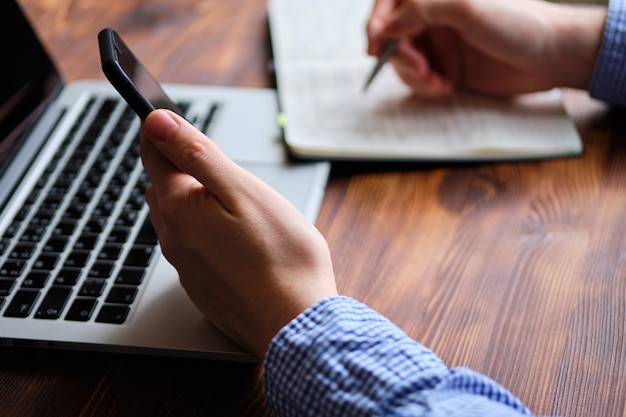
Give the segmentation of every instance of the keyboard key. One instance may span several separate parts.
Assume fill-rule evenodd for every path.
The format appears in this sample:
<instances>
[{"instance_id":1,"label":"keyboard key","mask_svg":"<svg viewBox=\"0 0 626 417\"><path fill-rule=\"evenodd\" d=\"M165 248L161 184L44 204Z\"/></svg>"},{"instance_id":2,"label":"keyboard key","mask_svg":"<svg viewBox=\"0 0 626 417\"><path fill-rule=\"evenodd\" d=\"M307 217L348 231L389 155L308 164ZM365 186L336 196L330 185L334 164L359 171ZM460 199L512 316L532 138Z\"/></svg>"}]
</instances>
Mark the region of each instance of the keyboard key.
<instances>
[{"instance_id":1,"label":"keyboard key","mask_svg":"<svg viewBox=\"0 0 626 417\"><path fill-rule=\"evenodd\" d=\"M48 194L41 204L41 208L51 211L57 211L61 205L65 194L64 192L60 192L54 195L54 190L52 190L53 194Z\"/></svg>"},{"instance_id":2,"label":"keyboard key","mask_svg":"<svg viewBox=\"0 0 626 417\"><path fill-rule=\"evenodd\" d=\"M22 206L14 218L14 221L21 221L25 220L32 207L33 206L27 205L23 206Z\"/></svg>"},{"instance_id":3,"label":"keyboard key","mask_svg":"<svg viewBox=\"0 0 626 417\"><path fill-rule=\"evenodd\" d=\"M130 234L130 229L126 227L114 227L110 233L106 240L107 243L120 243L122 244L128 241L128 238Z\"/></svg>"},{"instance_id":4,"label":"keyboard key","mask_svg":"<svg viewBox=\"0 0 626 417\"><path fill-rule=\"evenodd\" d=\"M56 180L52 186L49 190L49 194L60 195L62 196L68 192L71 187L74 177L65 175L63 176L57 176Z\"/></svg>"},{"instance_id":5,"label":"keyboard key","mask_svg":"<svg viewBox=\"0 0 626 417\"><path fill-rule=\"evenodd\" d=\"M106 303L119 304L132 304L138 292L137 287L118 286L114 286L110 291L105 301Z\"/></svg>"},{"instance_id":6,"label":"keyboard key","mask_svg":"<svg viewBox=\"0 0 626 417\"><path fill-rule=\"evenodd\" d=\"M92 279L90 278L85 280L79 292L79 296L86 297L95 298L99 297L102 293L106 282L106 280L102 279Z\"/></svg>"},{"instance_id":7,"label":"keyboard key","mask_svg":"<svg viewBox=\"0 0 626 417\"><path fill-rule=\"evenodd\" d=\"M99 235L95 234L82 234L79 238L74 245L74 249L83 250L89 250L93 249L96 245Z\"/></svg>"},{"instance_id":8,"label":"keyboard key","mask_svg":"<svg viewBox=\"0 0 626 417\"><path fill-rule=\"evenodd\" d=\"M11 292L14 286L15 286L16 280L14 279L8 279L0 278L0 296L8 296Z\"/></svg>"},{"instance_id":9,"label":"keyboard key","mask_svg":"<svg viewBox=\"0 0 626 417\"><path fill-rule=\"evenodd\" d=\"M62 219L56 226L53 231L53 236L71 236L76 228L77 220L71 219Z\"/></svg>"},{"instance_id":10,"label":"keyboard key","mask_svg":"<svg viewBox=\"0 0 626 417\"><path fill-rule=\"evenodd\" d=\"M39 296L40 292L36 290L19 290L15 295L8 306L3 316L10 317L18 317L22 318L27 317L31 312Z\"/></svg>"},{"instance_id":11,"label":"keyboard key","mask_svg":"<svg viewBox=\"0 0 626 417\"><path fill-rule=\"evenodd\" d=\"M83 229L83 233L92 233L96 234L101 233L104 229L107 223L107 218L99 217L92 217L87 223Z\"/></svg>"},{"instance_id":12,"label":"keyboard key","mask_svg":"<svg viewBox=\"0 0 626 417\"><path fill-rule=\"evenodd\" d=\"M140 244L152 245L156 245L158 238L150 219L146 218L135 240L135 243Z\"/></svg>"},{"instance_id":13,"label":"keyboard key","mask_svg":"<svg viewBox=\"0 0 626 417\"><path fill-rule=\"evenodd\" d=\"M133 246L129 252L124 263L124 266L130 266L143 267L148 266L154 252L155 246Z\"/></svg>"},{"instance_id":14,"label":"keyboard key","mask_svg":"<svg viewBox=\"0 0 626 417\"><path fill-rule=\"evenodd\" d=\"M26 260L30 259L35 249L36 245L32 243L23 243L23 242L16 245L12 250L10 254L10 258L15 259Z\"/></svg>"},{"instance_id":15,"label":"keyboard key","mask_svg":"<svg viewBox=\"0 0 626 417\"><path fill-rule=\"evenodd\" d=\"M62 172L65 175L77 175L80 171L83 166L84 161L79 159L70 159L67 163Z\"/></svg>"},{"instance_id":16,"label":"keyboard key","mask_svg":"<svg viewBox=\"0 0 626 417\"><path fill-rule=\"evenodd\" d=\"M116 221L115 225L118 226L124 226L131 227L137 222L138 212L132 210L129 210L122 212Z\"/></svg>"},{"instance_id":17,"label":"keyboard key","mask_svg":"<svg viewBox=\"0 0 626 417\"><path fill-rule=\"evenodd\" d=\"M80 219L82 216L86 207L86 203L76 202L78 203L69 205L65 211L62 216L63 219Z\"/></svg>"},{"instance_id":18,"label":"keyboard key","mask_svg":"<svg viewBox=\"0 0 626 417\"><path fill-rule=\"evenodd\" d=\"M15 278L19 277L25 268L26 262L22 260L12 260L8 259L0 268L0 277L11 278Z\"/></svg>"},{"instance_id":19,"label":"keyboard key","mask_svg":"<svg viewBox=\"0 0 626 417\"><path fill-rule=\"evenodd\" d=\"M23 223L19 222L13 221L5 231L3 237L8 239L10 238L14 238L19 230L22 224Z\"/></svg>"},{"instance_id":20,"label":"keyboard key","mask_svg":"<svg viewBox=\"0 0 626 417\"><path fill-rule=\"evenodd\" d=\"M51 220L55 216L55 211L43 208L40 208L35 214L31 220L30 225L49 225Z\"/></svg>"},{"instance_id":21,"label":"keyboard key","mask_svg":"<svg viewBox=\"0 0 626 417\"><path fill-rule=\"evenodd\" d=\"M21 288L37 288L39 289L44 288L50 277L50 273L46 271L31 271L28 275L22 282Z\"/></svg>"},{"instance_id":22,"label":"keyboard key","mask_svg":"<svg viewBox=\"0 0 626 417\"><path fill-rule=\"evenodd\" d=\"M123 305L103 305L95 321L101 323L120 324L124 323L130 311L130 307Z\"/></svg>"},{"instance_id":23,"label":"keyboard key","mask_svg":"<svg viewBox=\"0 0 626 417\"><path fill-rule=\"evenodd\" d=\"M104 174L109 168L110 166L110 160L106 158L99 157L95 162L94 165L94 169L96 172ZM86 197L88 197L88 195L83 193L81 194L85 196ZM85 191L90 190L87 188L85 188Z\"/></svg>"},{"instance_id":24,"label":"keyboard key","mask_svg":"<svg viewBox=\"0 0 626 417\"><path fill-rule=\"evenodd\" d=\"M136 166L138 162L139 158L135 151L133 150L129 150L130 152L125 155L122 164L127 170L132 171ZM138 143L138 136L135 139L137 142L134 143ZM143 176L143 171L142 174Z\"/></svg>"},{"instance_id":25,"label":"keyboard key","mask_svg":"<svg viewBox=\"0 0 626 417\"><path fill-rule=\"evenodd\" d=\"M124 267L120 272L116 278L115 283L119 284L130 285L140 285L144 279L145 273L145 268L140 268Z\"/></svg>"},{"instance_id":26,"label":"keyboard key","mask_svg":"<svg viewBox=\"0 0 626 417\"><path fill-rule=\"evenodd\" d=\"M75 285L78 281L80 274L81 270L76 268L64 268L56 275L54 282L55 285L62 285L71 286Z\"/></svg>"},{"instance_id":27,"label":"keyboard key","mask_svg":"<svg viewBox=\"0 0 626 417\"><path fill-rule=\"evenodd\" d=\"M68 241L67 237L52 237L43 245L42 249L44 252L53 253L60 253L64 251L67 246Z\"/></svg>"},{"instance_id":28,"label":"keyboard key","mask_svg":"<svg viewBox=\"0 0 626 417\"><path fill-rule=\"evenodd\" d=\"M51 271L56 267L59 258L59 254L53 253L42 253L37 259L33 265L33 269Z\"/></svg>"},{"instance_id":29,"label":"keyboard key","mask_svg":"<svg viewBox=\"0 0 626 417\"><path fill-rule=\"evenodd\" d=\"M68 287L58 286L53 286L48 291L35 315L35 318L53 320L59 318L65 306L72 291L72 289Z\"/></svg>"},{"instance_id":30,"label":"keyboard key","mask_svg":"<svg viewBox=\"0 0 626 417\"><path fill-rule=\"evenodd\" d=\"M141 190L141 193L131 193L124 207L124 210L129 210L140 211L145 204L145 196L144 194L145 190Z\"/></svg>"},{"instance_id":31,"label":"keyboard key","mask_svg":"<svg viewBox=\"0 0 626 417\"><path fill-rule=\"evenodd\" d=\"M64 266L66 267L81 268L85 266L89 257L91 252L80 250L73 250L69 255L65 261Z\"/></svg>"},{"instance_id":32,"label":"keyboard key","mask_svg":"<svg viewBox=\"0 0 626 417\"><path fill-rule=\"evenodd\" d=\"M100 278L110 278L114 269L115 265L113 262L103 261L96 261L92 267L88 274L89 277Z\"/></svg>"},{"instance_id":33,"label":"keyboard key","mask_svg":"<svg viewBox=\"0 0 626 417\"><path fill-rule=\"evenodd\" d=\"M113 160L117 154L119 147L120 146L114 146L114 144L106 144L109 145L102 149L100 156L109 160ZM100 184L100 180L95 183Z\"/></svg>"},{"instance_id":34,"label":"keyboard key","mask_svg":"<svg viewBox=\"0 0 626 417\"><path fill-rule=\"evenodd\" d=\"M34 204L37 200L41 192L41 189L39 188L35 188L37 189L34 189L26 200L26 204L30 205Z\"/></svg>"},{"instance_id":35,"label":"keyboard key","mask_svg":"<svg viewBox=\"0 0 626 417\"><path fill-rule=\"evenodd\" d=\"M115 202L113 201L109 201L105 200L99 202L92 215L106 217L110 215L113 211L115 207Z\"/></svg>"},{"instance_id":36,"label":"keyboard key","mask_svg":"<svg viewBox=\"0 0 626 417\"><path fill-rule=\"evenodd\" d=\"M10 240L8 239L3 238L1 239L0 240L0 256L4 254L8 247L10 243Z\"/></svg>"},{"instance_id":37,"label":"keyboard key","mask_svg":"<svg viewBox=\"0 0 626 417\"><path fill-rule=\"evenodd\" d=\"M76 177L75 175L69 175L61 173L57 176L57 182L63 183L66 184L72 184Z\"/></svg>"},{"instance_id":38,"label":"keyboard key","mask_svg":"<svg viewBox=\"0 0 626 417\"><path fill-rule=\"evenodd\" d=\"M131 172L122 165L116 171L111 181L113 183L122 186L122 187L129 182Z\"/></svg>"},{"instance_id":39,"label":"keyboard key","mask_svg":"<svg viewBox=\"0 0 626 417\"><path fill-rule=\"evenodd\" d=\"M74 321L88 321L91 317L94 311L97 304L97 300L92 298L76 298L65 317L65 320Z\"/></svg>"},{"instance_id":40,"label":"keyboard key","mask_svg":"<svg viewBox=\"0 0 626 417\"><path fill-rule=\"evenodd\" d=\"M120 258L121 251L123 246L119 244L105 244L100 251L97 257L98 260L103 260L114 261Z\"/></svg>"},{"instance_id":41,"label":"keyboard key","mask_svg":"<svg viewBox=\"0 0 626 417\"><path fill-rule=\"evenodd\" d=\"M20 241L25 242L40 242L42 237L46 230L46 225L42 225L30 224L22 234L20 237Z\"/></svg>"}]
</instances>

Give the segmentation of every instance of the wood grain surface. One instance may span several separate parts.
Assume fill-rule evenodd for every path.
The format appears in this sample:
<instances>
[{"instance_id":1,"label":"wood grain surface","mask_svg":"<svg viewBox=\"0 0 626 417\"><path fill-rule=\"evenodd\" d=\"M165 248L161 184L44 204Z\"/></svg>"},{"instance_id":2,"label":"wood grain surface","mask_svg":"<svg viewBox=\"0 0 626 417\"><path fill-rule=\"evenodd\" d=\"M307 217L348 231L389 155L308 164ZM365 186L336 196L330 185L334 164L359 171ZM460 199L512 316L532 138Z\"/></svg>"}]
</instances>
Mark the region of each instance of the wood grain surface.
<instances>
[{"instance_id":1,"label":"wood grain surface","mask_svg":"<svg viewBox=\"0 0 626 417\"><path fill-rule=\"evenodd\" d=\"M585 92L566 90L564 102L583 139L585 151L582 157L515 163L435 165L409 164L335 164L317 225L330 244L340 292L359 299L387 316L411 336L437 352L449 366L466 366L489 375L522 399L536 414L569 417L626 417L626 113L589 99ZM161 81L236 86L272 87L266 3L259 0L20 0L68 82L81 78L102 79L95 34L108 25L119 31L134 51ZM260 369L254 365L192 360L3 348L0 352L0 415L18 416L271 416L263 399Z\"/></svg>"}]
</instances>

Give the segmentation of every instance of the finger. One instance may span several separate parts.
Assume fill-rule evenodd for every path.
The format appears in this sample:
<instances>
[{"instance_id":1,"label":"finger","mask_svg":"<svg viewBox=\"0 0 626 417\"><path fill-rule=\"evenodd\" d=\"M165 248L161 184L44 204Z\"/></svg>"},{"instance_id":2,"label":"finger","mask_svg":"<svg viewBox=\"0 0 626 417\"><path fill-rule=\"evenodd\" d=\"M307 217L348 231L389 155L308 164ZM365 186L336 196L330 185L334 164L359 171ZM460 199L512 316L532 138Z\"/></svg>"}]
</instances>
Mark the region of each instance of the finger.
<instances>
[{"instance_id":1,"label":"finger","mask_svg":"<svg viewBox=\"0 0 626 417\"><path fill-rule=\"evenodd\" d=\"M389 14L396 6L398 0L376 0L369 18L366 29L368 41L368 54L374 56L381 54L381 48L383 43L386 39L384 36L384 28L386 24L386 18Z\"/></svg>"},{"instance_id":2,"label":"finger","mask_svg":"<svg viewBox=\"0 0 626 417\"><path fill-rule=\"evenodd\" d=\"M155 193L154 188L150 183L145 192L145 196L146 202L150 210L150 218L153 226L158 236L160 237L164 236L165 230L164 222L159 214L159 209L158 200Z\"/></svg>"},{"instance_id":3,"label":"finger","mask_svg":"<svg viewBox=\"0 0 626 417\"><path fill-rule=\"evenodd\" d=\"M482 12L475 2L464 0L416 0L414 1L403 1L386 16L384 26L381 30L384 36L388 38L395 38L414 37L423 32L426 28L439 27L447 28L463 32L472 22L471 17Z\"/></svg>"},{"instance_id":4,"label":"finger","mask_svg":"<svg viewBox=\"0 0 626 417\"><path fill-rule=\"evenodd\" d=\"M451 95L454 89L454 84L449 78L439 73L432 68L427 58L419 51L412 48L401 47L398 52L391 60L395 70L404 83L408 85L417 96L430 98L445 97Z\"/></svg>"},{"instance_id":5,"label":"finger","mask_svg":"<svg viewBox=\"0 0 626 417\"><path fill-rule=\"evenodd\" d=\"M429 22L424 17L421 12L420 5L423 1L418 2L414 1L392 1L392 5L389 4L390 0L383 0L386 2L378 7L379 11L374 11L367 26L369 46L368 51L371 55L379 55L383 42L393 39L399 39L418 36L425 30Z\"/></svg>"},{"instance_id":6,"label":"finger","mask_svg":"<svg viewBox=\"0 0 626 417\"><path fill-rule=\"evenodd\" d=\"M442 98L450 96L454 90L454 85L448 80L444 79L436 73L430 73L425 76L420 78L416 77L410 70L406 70L400 67L396 67L397 74L403 82L408 85L416 96L424 98Z\"/></svg>"},{"instance_id":7,"label":"finger","mask_svg":"<svg viewBox=\"0 0 626 417\"><path fill-rule=\"evenodd\" d=\"M411 2L403 2L386 16L384 28L382 29L384 36L394 38L400 38L412 36L416 36L424 30L426 24L418 6L417 6Z\"/></svg>"},{"instance_id":8,"label":"finger","mask_svg":"<svg viewBox=\"0 0 626 417\"><path fill-rule=\"evenodd\" d=\"M155 110L149 114L143 124L142 133L147 141L178 171L191 176L219 199L229 198L231 191L238 188L238 174L241 169L223 154L215 144L183 118L168 110ZM170 171L157 172L156 165L163 166L154 158L155 167L148 173L158 194L163 191L161 187L169 187L176 186L175 182L182 180Z\"/></svg>"},{"instance_id":9,"label":"finger","mask_svg":"<svg viewBox=\"0 0 626 417\"><path fill-rule=\"evenodd\" d=\"M400 66L404 69L410 70L416 78L423 78L431 69L430 60L421 49L416 47L410 42L402 41L399 45L394 55L389 60L396 66Z\"/></svg>"},{"instance_id":10,"label":"finger","mask_svg":"<svg viewBox=\"0 0 626 417\"><path fill-rule=\"evenodd\" d=\"M371 14L371 18L379 18L387 16L393 9L397 7L398 3L398 0L376 0L373 6Z\"/></svg>"}]
</instances>

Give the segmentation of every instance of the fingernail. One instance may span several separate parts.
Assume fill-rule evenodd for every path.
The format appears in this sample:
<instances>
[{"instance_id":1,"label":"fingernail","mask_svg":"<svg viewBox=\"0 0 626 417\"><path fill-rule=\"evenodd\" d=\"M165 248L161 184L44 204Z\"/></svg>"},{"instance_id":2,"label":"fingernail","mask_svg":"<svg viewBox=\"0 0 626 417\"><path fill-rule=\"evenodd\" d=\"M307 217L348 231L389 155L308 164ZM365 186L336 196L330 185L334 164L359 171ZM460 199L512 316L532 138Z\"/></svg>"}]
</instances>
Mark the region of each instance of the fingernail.
<instances>
[{"instance_id":1,"label":"fingernail","mask_svg":"<svg viewBox=\"0 0 626 417\"><path fill-rule=\"evenodd\" d=\"M168 137L179 128L179 124L177 120L175 120L169 112L162 110L155 110L149 114L144 123L144 129L147 134L152 140L163 141L167 140Z\"/></svg>"}]
</instances>

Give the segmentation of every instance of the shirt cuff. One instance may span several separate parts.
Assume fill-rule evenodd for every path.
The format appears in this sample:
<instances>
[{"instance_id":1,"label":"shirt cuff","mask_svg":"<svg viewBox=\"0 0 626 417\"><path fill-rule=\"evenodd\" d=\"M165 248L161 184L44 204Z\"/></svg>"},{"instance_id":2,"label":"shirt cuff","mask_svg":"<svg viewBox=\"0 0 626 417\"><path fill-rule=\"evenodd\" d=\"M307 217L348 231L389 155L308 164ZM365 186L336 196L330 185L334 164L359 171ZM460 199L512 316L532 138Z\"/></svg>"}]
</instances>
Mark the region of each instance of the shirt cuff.
<instances>
[{"instance_id":1,"label":"shirt cuff","mask_svg":"<svg viewBox=\"0 0 626 417\"><path fill-rule=\"evenodd\" d=\"M283 416L318 415L330 416L341 415L342 410L372 410L391 391L407 381L415 378L416 368L420 368L424 385L432 387L440 381L439 375L446 367L440 359L430 351L409 338L406 334L384 317L363 304L348 297L337 296L324 299L298 316L280 331L272 341L265 360L265 392L269 406ZM423 355L412 356L416 344L423 350ZM412 366L404 366L408 358Z\"/></svg>"},{"instance_id":2,"label":"shirt cuff","mask_svg":"<svg viewBox=\"0 0 626 417\"><path fill-rule=\"evenodd\" d=\"M626 106L626 0L610 0L609 4L604 36L590 85L589 92L591 97L616 105Z\"/></svg>"}]
</instances>

